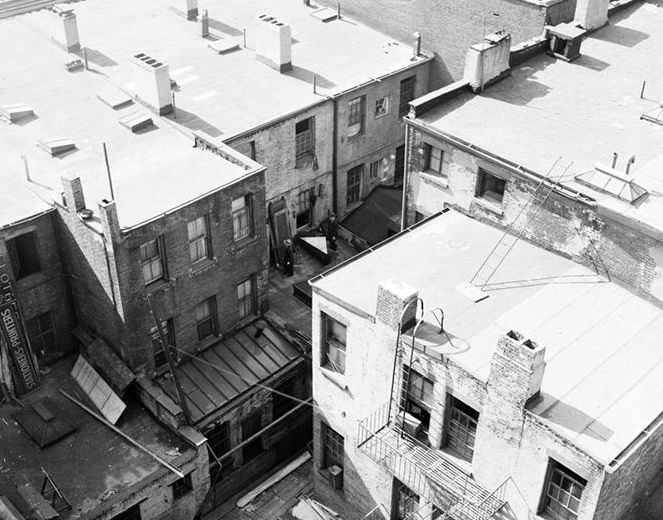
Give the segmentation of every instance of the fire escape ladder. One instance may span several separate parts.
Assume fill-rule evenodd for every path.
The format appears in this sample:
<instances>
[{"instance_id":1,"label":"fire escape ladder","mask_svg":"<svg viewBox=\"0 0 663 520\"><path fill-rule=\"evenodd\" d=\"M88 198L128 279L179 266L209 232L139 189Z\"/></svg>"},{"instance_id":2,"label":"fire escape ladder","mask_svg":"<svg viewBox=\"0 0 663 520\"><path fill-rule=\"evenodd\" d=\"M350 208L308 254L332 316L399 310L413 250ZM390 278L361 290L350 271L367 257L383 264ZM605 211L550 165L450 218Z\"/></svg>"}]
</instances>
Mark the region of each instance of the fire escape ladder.
<instances>
[{"instance_id":1,"label":"fire escape ladder","mask_svg":"<svg viewBox=\"0 0 663 520\"><path fill-rule=\"evenodd\" d=\"M572 164L570 163L564 167L562 173L556 177L551 175L558 165L561 158L560 156L553 164L549 171L541 180L514 218L511 223L507 225L503 233L499 239L470 280L470 284L483 290L516 244L526 231L529 224L535 217L558 185L560 180L565 176ZM537 198L541 199L528 214L527 211L535 202Z\"/></svg>"}]
</instances>

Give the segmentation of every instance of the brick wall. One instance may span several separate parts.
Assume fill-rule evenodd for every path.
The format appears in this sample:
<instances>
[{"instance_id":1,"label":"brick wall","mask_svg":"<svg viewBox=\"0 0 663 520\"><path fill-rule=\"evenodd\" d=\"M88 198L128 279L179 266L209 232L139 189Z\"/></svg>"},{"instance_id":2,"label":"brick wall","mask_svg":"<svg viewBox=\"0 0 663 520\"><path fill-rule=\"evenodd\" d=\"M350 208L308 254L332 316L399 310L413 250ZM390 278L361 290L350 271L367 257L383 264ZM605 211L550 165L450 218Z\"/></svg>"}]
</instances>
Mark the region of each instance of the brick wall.
<instances>
[{"instance_id":1,"label":"brick wall","mask_svg":"<svg viewBox=\"0 0 663 520\"><path fill-rule=\"evenodd\" d=\"M51 311L54 325L55 343L53 352L47 352L43 361L49 361L70 351L73 347L71 334L75 321L69 292L58 245L58 236L56 230L56 213L50 212L0 230L0 239L5 243L1 250L6 251L6 242L23 233L34 232L36 241L40 268L39 272L17 280L12 280L23 318L25 322L44 313Z\"/></svg>"},{"instance_id":2,"label":"brick wall","mask_svg":"<svg viewBox=\"0 0 663 520\"><path fill-rule=\"evenodd\" d=\"M548 18L555 23L573 19L573 9L565 5L576 2L562 1L547 8L522 0L488 0L484 2L456 2L452 0L410 0L406 2L399 0L354 0L341 3L343 12L360 21L403 42L410 42L414 31L421 32L423 39L422 48L435 55L435 63L431 72L431 88L437 88L461 78L467 49L472 45L481 41L484 33L484 21L486 34L502 28L512 34L512 43L516 44L541 35ZM336 8L336 2L332 0L323 0L323 4Z\"/></svg>"},{"instance_id":3,"label":"brick wall","mask_svg":"<svg viewBox=\"0 0 663 520\"><path fill-rule=\"evenodd\" d=\"M545 201L547 190L540 190L535 199L520 219L520 225L534 214L524 235L526 239L591 267L597 264L599 273L604 274L603 264L613 279L628 285L637 291L660 301L663 297L663 277L661 273L663 258L663 237L634 221L614 217L590 203L556 193L551 194ZM407 169L409 173L407 197L407 222L413 224L416 211L427 216L449 206L501 228L513 222L536 188L537 182L515 173L509 167L490 161L459 148L441 137L423 133L411 126ZM485 204L475 196L480 167L508 180L501 206ZM428 143L443 149L445 179L421 172L423 165L423 143Z\"/></svg>"}]
</instances>

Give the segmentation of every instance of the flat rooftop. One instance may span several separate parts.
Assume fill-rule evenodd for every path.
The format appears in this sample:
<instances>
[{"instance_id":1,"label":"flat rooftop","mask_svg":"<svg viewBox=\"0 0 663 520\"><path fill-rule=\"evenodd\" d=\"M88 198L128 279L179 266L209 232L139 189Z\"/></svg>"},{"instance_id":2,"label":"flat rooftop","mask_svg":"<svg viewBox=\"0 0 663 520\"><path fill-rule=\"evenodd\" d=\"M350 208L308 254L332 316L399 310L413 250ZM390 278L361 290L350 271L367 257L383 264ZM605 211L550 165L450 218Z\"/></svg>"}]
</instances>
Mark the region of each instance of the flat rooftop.
<instances>
[{"instance_id":1,"label":"flat rooftop","mask_svg":"<svg viewBox=\"0 0 663 520\"><path fill-rule=\"evenodd\" d=\"M651 166L654 160L660 167L663 150L663 126L640 119L641 114L658 115L663 125L663 69L660 65L660 56L663 51L663 9L660 1L639 3L611 16L610 24L593 33L581 43L581 57L570 63L542 54L511 70L511 76L487 88L483 95L464 94L422 115L418 119L437 129L464 140L544 175L560 155L564 164L573 163L564 183L597 199L600 204L659 228L663 228L663 203L660 196L660 168ZM630 173L638 183L649 189L651 195L633 205L574 182L575 175L592 170L595 163L611 164L613 151L619 154L617 169L624 172L628 156L635 155L636 161ZM644 99L640 98L643 80L647 82Z\"/></svg>"},{"instance_id":2,"label":"flat rooftop","mask_svg":"<svg viewBox=\"0 0 663 520\"><path fill-rule=\"evenodd\" d=\"M34 13L0 21L0 61L4 77L0 91L0 106L25 104L34 110L34 115L19 120L12 124L0 119L0 154L3 158L0 180L4 186L0 194L0 225L23 219L45 208L51 200L61 200L60 175L66 172L80 175L88 208L96 211L99 200L111 198L102 145L106 142L121 227L131 227L239 179L251 172L212 153L193 149L193 139L166 119L160 118L139 104L131 102L115 110L96 97L98 93L119 92L103 69L94 65L99 55L90 49L91 71L69 72L64 65L68 55L50 39L54 31L41 28L43 24L63 23L49 10ZM69 138L77 149L54 157L37 145L40 140ZM119 119L131 113L148 114L155 125L135 133L121 125ZM89 14L99 22L99 32L108 35L112 33L101 29L101 24L133 26L119 21L112 23L104 14ZM108 6L108 12L116 10L115 3L91 2L97 7ZM26 182L24 156L27 160L31 182ZM9 185L17 189L5 189Z\"/></svg>"},{"instance_id":3,"label":"flat rooftop","mask_svg":"<svg viewBox=\"0 0 663 520\"><path fill-rule=\"evenodd\" d=\"M652 397L663 393L663 351L659 346L663 333L663 310L578 264L523 241L517 243L486 288L490 297L476 304L458 288L468 283L501 235L500 230L452 211L448 211L421 224L312 282L313 286L371 315L375 314L378 284L390 278L399 279L418 289L427 309L442 308L445 314L445 329L452 340L439 340L438 351L483 381L487 381L491 361L499 336L514 329L546 347L546 366L541 392L542 400L531 410L553 429L605 464L610 464L663 410L663 405ZM426 315L427 322L436 323L432 316Z\"/></svg>"},{"instance_id":4,"label":"flat rooftop","mask_svg":"<svg viewBox=\"0 0 663 520\"><path fill-rule=\"evenodd\" d=\"M215 137L223 134L223 138L250 130L257 126L323 101L326 97L426 59L411 61L413 48L348 19L323 22L317 13L322 7L306 7L301 0L208 0L199 7L208 11L211 38L202 38L200 24L185 19L186 0L115 0L111 2L100 0L85 0L71 5L76 13L82 46L88 47L93 66L128 93L134 89L134 76L129 58L141 51L168 65L171 77L178 85L175 93L178 115L176 123L190 130L202 130ZM291 25L293 71L280 73L255 59L254 27L260 14L267 14ZM52 13L43 11L20 17L20 24L43 36L51 36ZM207 47L213 40L239 44L239 49L221 55ZM317 75L317 94L313 92L313 74ZM333 15L336 11L327 9L324 14Z\"/></svg>"},{"instance_id":5,"label":"flat rooftop","mask_svg":"<svg viewBox=\"0 0 663 520\"><path fill-rule=\"evenodd\" d=\"M78 385L69 375L76 358L71 357L51 367L52 373L42 377L42 387L21 399L27 409L38 401L47 398L47 406L57 419L63 419L78 427L74 432L41 449L12 416L23 409L15 403L0 405L0 491L0 495L7 495L17 508L22 508L15 486L28 482L39 492L43 481L42 467L46 470L72 506L71 510L63 511L59 517L65 520L79 518L103 506L105 501L128 491L131 487L142 482L147 483L166 474L169 470L135 447L60 394L60 388L95 409ZM140 404L125 399L128 406L115 426L166 461L178 467L195 456L195 450L158 424Z\"/></svg>"}]
</instances>

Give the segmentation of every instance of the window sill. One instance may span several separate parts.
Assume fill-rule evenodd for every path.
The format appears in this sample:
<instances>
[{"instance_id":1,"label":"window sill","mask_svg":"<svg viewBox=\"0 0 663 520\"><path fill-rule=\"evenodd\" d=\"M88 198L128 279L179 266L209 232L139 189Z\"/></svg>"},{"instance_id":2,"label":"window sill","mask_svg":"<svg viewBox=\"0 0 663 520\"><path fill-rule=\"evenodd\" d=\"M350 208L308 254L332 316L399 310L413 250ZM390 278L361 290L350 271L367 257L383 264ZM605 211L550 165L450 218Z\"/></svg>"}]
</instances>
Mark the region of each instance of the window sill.
<instances>
[{"instance_id":1,"label":"window sill","mask_svg":"<svg viewBox=\"0 0 663 520\"><path fill-rule=\"evenodd\" d=\"M462 458L448 448L443 448L439 450L441 455L447 460L457 467L461 470L468 475L472 476L472 463Z\"/></svg>"},{"instance_id":2,"label":"window sill","mask_svg":"<svg viewBox=\"0 0 663 520\"><path fill-rule=\"evenodd\" d=\"M476 205L480 206L484 209L489 211L501 217L504 215L504 210L503 212L502 204L497 202L484 199L485 198L476 197L473 201Z\"/></svg>"},{"instance_id":3,"label":"window sill","mask_svg":"<svg viewBox=\"0 0 663 520\"><path fill-rule=\"evenodd\" d=\"M155 280L146 284L145 285L145 290L150 293L161 290L171 288L173 284L174 280L162 278L161 279Z\"/></svg>"},{"instance_id":4,"label":"window sill","mask_svg":"<svg viewBox=\"0 0 663 520\"><path fill-rule=\"evenodd\" d=\"M200 275L207 271L216 265L218 261L216 257L208 258L201 260L196 261L193 265L190 270L190 275L191 277Z\"/></svg>"},{"instance_id":5,"label":"window sill","mask_svg":"<svg viewBox=\"0 0 663 520\"><path fill-rule=\"evenodd\" d=\"M420 176L425 180L437 185L442 188L447 189L449 186L449 182L448 177L442 174L429 171L421 171Z\"/></svg>"},{"instance_id":6,"label":"window sill","mask_svg":"<svg viewBox=\"0 0 663 520\"><path fill-rule=\"evenodd\" d=\"M314 153L311 152L296 158L295 165L295 169L303 169L307 167L312 166L314 162Z\"/></svg>"},{"instance_id":7,"label":"window sill","mask_svg":"<svg viewBox=\"0 0 663 520\"><path fill-rule=\"evenodd\" d=\"M320 368L320 372L335 385L344 391L348 390L345 375L338 372L336 372L325 367L321 366Z\"/></svg>"},{"instance_id":8,"label":"window sill","mask_svg":"<svg viewBox=\"0 0 663 520\"><path fill-rule=\"evenodd\" d=\"M244 249L248 247L257 241L257 234L252 234L247 236L240 239L234 241L232 246L235 250L235 253L239 252Z\"/></svg>"}]
</instances>

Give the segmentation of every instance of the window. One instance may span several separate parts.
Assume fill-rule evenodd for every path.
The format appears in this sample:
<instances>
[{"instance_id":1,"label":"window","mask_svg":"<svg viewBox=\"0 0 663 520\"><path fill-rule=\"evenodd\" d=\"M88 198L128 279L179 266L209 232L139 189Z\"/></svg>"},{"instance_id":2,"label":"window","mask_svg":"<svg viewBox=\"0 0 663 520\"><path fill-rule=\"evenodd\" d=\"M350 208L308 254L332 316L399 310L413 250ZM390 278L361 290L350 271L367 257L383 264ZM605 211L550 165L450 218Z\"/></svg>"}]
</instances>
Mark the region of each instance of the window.
<instances>
[{"instance_id":1,"label":"window","mask_svg":"<svg viewBox=\"0 0 663 520\"><path fill-rule=\"evenodd\" d=\"M211 257L209 234L209 215L205 215L188 222L188 233L190 258L193 263Z\"/></svg>"},{"instance_id":2,"label":"window","mask_svg":"<svg viewBox=\"0 0 663 520\"><path fill-rule=\"evenodd\" d=\"M449 396L448 409L447 447L464 459L471 462L472 458L478 419L479 419L479 412L452 396Z\"/></svg>"},{"instance_id":3,"label":"window","mask_svg":"<svg viewBox=\"0 0 663 520\"><path fill-rule=\"evenodd\" d=\"M480 169L478 181L477 196L496 203L501 203L503 198L506 182L505 180L495 176L484 170Z\"/></svg>"},{"instance_id":4,"label":"window","mask_svg":"<svg viewBox=\"0 0 663 520\"><path fill-rule=\"evenodd\" d=\"M256 147L256 142L253 140L252 139L249 143L250 149L250 158L255 161L257 156Z\"/></svg>"},{"instance_id":5,"label":"window","mask_svg":"<svg viewBox=\"0 0 663 520\"><path fill-rule=\"evenodd\" d=\"M322 366L339 373L343 374L345 370L346 340L346 326L323 313L322 317L323 327L323 345Z\"/></svg>"},{"instance_id":6,"label":"window","mask_svg":"<svg viewBox=\"0 0 663 520\"><path fill-rule=\"evenodd\" d=\"M364 132L365 110L365 96L360 96L349 101L348 108L348 125L349 131L348 135L351 136L362 134Z\"/></svg>"},{"instance_id":7,"label":"window","mask_svg":"<svg viewBox=\"0 0 663 520\"><path fill-rule=\"evenodd\" d=\"M388 114L389 110L389 98L386 96L376 100L375 104L374 115L375 118L378 118Z\"/></svg>"},{"instance_id":8,"label":"window","mask_svg":"<svg viewBox=\"0 0 663 520\"><path fill-rule=\"evenodd\" d=\"M191 473L184 475L184 477L177 480L171 485L174 500L177 500L184 496L189 492L193 490L193 487Z\"/></svg>"},{"instance_id":9,"label":"window","mask_svg":"<svg viewBox=\"0 0 663 520\"><path fill-rule=\"evenodd\" d=\"M48 312L40 314L26 322L26 328L31 347L39 356L44 357L55 350L55 339L53 318L52 314L49 310Z\"/></svg>"},{"instance_id":10,"label":"window","mask_svg":"<svg viewBox=\"0 0 663 520\"><path fill-rule=\"evenodd\" d=\"M315 122L314 118L310 118L297 122L295 126L295 141L296 163L296 167L301 166L308 158L314 154L314 130Z\"/></svg>"},{"instance_id":11,"label":"window","mask_svg":"<svg viewBox=\"0 0 663 520\"><path fill-rule=\"evenodd\" d=\"M551 459L549 466L549 475L547 479L545 495L543 501L543 511L556 520L575 520L577 517L582 494L586 485L586 480L557 462Z\"/></svg>"},{"instance_id":12,"label":"window","mask_svg":"<svg viewBox=\"0 0 663 520\"><path fill-rule=\"evenodd\" d=\"M428 172L439 175L443 174L442 173L443 159L443 151L440 149L429 144L424 144L424 169Z\"/></svg>"},{"instance_id":13,"label":"window","mask_svg":"<svg viewBox=\"0 0 663 520\"><path fill-rule=\"evenodd\" d=\"M245 196L232 200L233 237L236 242L253 234L252 196L246 194Z\"/></svg>"},{"instance_id":14,"label":"window","mask_svg":"<svg viewBox=\"0 0 663 520\"><path fill-rule=\"evenodd\" d=\"M238 310L239 318L242 319L254 313L255 311L253 288L253 276L237 284L237 292Z\"/></svg>"},{"instance_id":15,"label":"window","mask_svg":"<svg viewBox=\"0 0 663 520\"><path fill-rule=\"evenodd\" d=\"M347 189L346 196L348 205L360 200L361 177L363 172L364 165L362 164L351 169L347 173Z\"/></svg>"},{"instance_id":16,"label":"window","mask_svg":"<svg viewBox=\"0 0 663 520\"><path fill-rule=\"evenodd\" d=\"M147 285L164 277L164 264L162 238L159 237L140 246L140 254L144 283Z\"/></svg>"},{"instance_id":17,"label":"window","mask_svg":"<svg viewBox=\"0 0 663 520\"><path fill-rule=\"evenodd\" d=\"M323 457L322 466L327 468L333 465L343 468L344 466L344 438L329 426L322 422L322 455Z\"/></svg>"},{"instance_id":18,"label":"window","mask_svg":"<svg viewBox=\"0 0 663 520\"><path fill-rule=\"evenodd\" d=\"M155 365L155 369L158 371L168 366L166 353L162 344L157 326L156 325L150 328L150 333L153 349ZM177 359L177 355L174 347L176 346L175 338L174 323L172 318L160 322L165 337L166 343L171 347L170 351L172 359Z\"/></svg>"},{"instance_id":19,"label":"window","mask_svg":"<svg viewBox=\"0 0 663 520\"><path fill-rule=\"evenodd\" d=\"M113 517L111 520L140 520L142 519L140 511L140 506L141 505L137 504L119 514Z\"/></svg>"},{"instance_id":20,"label":"window","mask_svg":"<svg viewBox=\"0 0 663 520\"><path fill-rule=\"evenodd\" d=\"M294 377L292 377L280 383L275 389L277 393L272 393L273 413L273 418L275 419L282 416L297 405L298 401L287 396L297 397L296 386L296 382Z\"/></svg>"},{"instance_id":21,"label":"window","mask_svg":"<svg viewBox=\"0 0 663 520\"><path fill-rule=\"evenodd\" d=\"M370 163L369 170L369 177L372 178L377 178L379 173L380 160L378 160Z\"/></svg>"},{"instance_id":22,"label":"window","mask_svg":"<svg viewBox=\"0 0 663 520\"><path fill-rule=\"evenodd\" d=\"M311 224L311 212L313 193L313 189L308 189L300 192L299 191L297 203L296 226L298 228Z\"/></svg>"},{"instance_id":23,"label":"window","mask_svg":"<svg viewBox=\"0 0 663 520\"><path fill-rule=\"evenodd\" d=\"M224 459L224 455L231 449L230 438L230 424L227 422L217 423L203 432L208 441L208 445L214 454L209 453L209 460L212 477L214 477L217 471L221 470L220 478L232 471L233 460L230 456ZM218 466L217 458L221 463L221 467Z\"/></svg>"},{"instance_id":24,"label":"window","mask_svg":"<svg viewBox=\"0 0 663 520\"><path fill-rule=\"evenodd\" d=\"M40 263L36 240L36 236L34 232L30 232L18 236L7 241L7 247L14 273L15 279L20 279L40 271Z\"/></svg>"},{"instance_id":25,"label":"window","mask_svg":"<svg viewBox=\"0 0 663 520\"><path fill-rule=\"evenodd\" d=\"M197 325L198 339L202 340L217 333L216 302L216 297L211 297L198 304L195 309Z\"/></svg>"},{"instance_id":26,"label":"window","mask_svg":"<svg viewBox=\"0 0 663 520\"><path fill-rule=\"evenodd\" d=\"M419 510L419 496L405 485L397 480L395 480L394 486L396 490L398 505L397 503L396 518L398 520L404 520L418 517L414 514Z\"/></svg>"},{"instance_id":27,"label":"window","mask_svg":"<svg viewBox=\"0 0 663 520\"><path fill-rule=\"evenodd\" d=\"M402 117L408 114L409 110L409 102L415 98L415 88L416 78L413 76L405 79L400 82L399 112L399 117Z\"/></svg>"},{"instance_id":28,"label":"window","mask_svg":"<svg viewBox=\"0 0 663 520\"><path fill-rule=\"evenodd\" d=\"M242 420L242 441L245 441L258 432L261 428L261 414L259 410ZM243 461L245 463L259 455L262 451L262 446L261 437L259 436L242 447Z\"/></svg>"},{"instance_id":29,"label":"window","mask_svg":"<svg viewBox=\"0 0 663 520\"><path fill-rule=\"evenodd\" d=\"M427 433L430 423L430 412L433 401L433 389L434 383L419 373L411 369L409 371L409 385L407 381L407 370L404 366L403 389L405 396L405 404L406 412L418 419L421 423L421 428L423 433Z\"/></svg>"}]
</instances>

